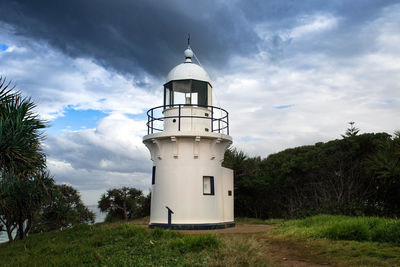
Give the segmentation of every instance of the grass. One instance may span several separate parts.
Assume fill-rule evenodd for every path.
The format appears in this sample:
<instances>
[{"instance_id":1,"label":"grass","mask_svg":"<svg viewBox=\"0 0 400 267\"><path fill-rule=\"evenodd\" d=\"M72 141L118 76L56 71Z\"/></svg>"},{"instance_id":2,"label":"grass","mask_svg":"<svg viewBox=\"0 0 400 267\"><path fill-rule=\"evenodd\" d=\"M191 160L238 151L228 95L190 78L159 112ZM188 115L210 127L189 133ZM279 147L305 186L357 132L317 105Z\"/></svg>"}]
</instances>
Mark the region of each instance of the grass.
<instances>
[{"instance_id":1,"label":"grass","mask_svg":"<svg viewBox=\"0 0 400 267\"><path fill-rule=\"evenodd\" d=\"M278 244L285 244L286 247L290 247L305 258L322 263L327 262L341 266L400 266L400 230L399 226L400 220L372 217L356 217L325 215L320 215L302 219L285 221L269 233L269 241Z\"/></svg>"},{"instance_id":2,"label":"grass","mask_svg":"<svg viewBox=\"0 0 400 267\"><path fill-rule=\"evenodd\" d=\"M390 243L397 246L400 246L400 220L374 217L354 217L344 216L320 215L301 219L284 222L278 229L274 230L279 233L286 233L284 235L307 238L326 238L332 240L342 240L369 241L383 243Z\"/></svg>"},{"instance_id":3,"label":"grass","mask_svg":"<svg viewBox=\"0 0 400 267\"><path fill-rule=\"evenodd\" d=\"M305 262L322 264L327 263L339 266L400 266L400 246L398 242L398 220L376 218L321 215L299 220L284 221L280 220L265 220L241 218L236 221L240 224L265 224L274 227L271 232L242 234L184 234L177 232L159 229L149 230L145 225L147 219L126 223L103 223L92 225L82 225L66 230L31 235L25 240L9 244L0 244L0 266L278 266L284 257L294 266Z\"/></svg>"},{"instance_id":4,"label":"grass","mask_svg":"<svg viewBox=\"0 0 400 267\"><path fill-rule=\"evenodd\" d=\"M400 248L386 243L365 242L353 241L334 241L327 239L322 239L318 238L312 239L299 238L273 234L269 234L267 237L268 242L272 244L276 249L281 247L285 249L290 248L290 254L284 257L290 258L301 259L307 262L315 263L323 265L328 264L336 266L400 266Z\"/></svg>"},{"instance_id":5,"label":"grass","mask_svg":"<svg viewBox=\"0 0 400 267\"><path fill-rule=\"evenodd\" d=\"M114 266L205 266L209 257L205 254L206 248L217 249L221 245L221 241L214 235L201 235L193 236L157 229L149 231L142 227L127 223L82 225L61 232L57 231L29 236L26 240L12 244L0 244L0 266Z\"/></svg>"},{"instance_id":6,"label":"grass","mask_svg":"<svg viewBox=\"0 0 400 267\"><path fill-rule=\"evenodd\" d=\"M269 266L273 264L266 255L260 252L260 247L255 240L239 237L218 236L214 234L206 234L188 235L172 231L159 229L150 230L145 227L131 223L101 223L93 225L81 225L62 231L55 231L39 234L32 234L25 240L16 242L12 244L0 244L0 266ZM140 220L134 223L142 224Z\"/></svg>"}]
</instances>

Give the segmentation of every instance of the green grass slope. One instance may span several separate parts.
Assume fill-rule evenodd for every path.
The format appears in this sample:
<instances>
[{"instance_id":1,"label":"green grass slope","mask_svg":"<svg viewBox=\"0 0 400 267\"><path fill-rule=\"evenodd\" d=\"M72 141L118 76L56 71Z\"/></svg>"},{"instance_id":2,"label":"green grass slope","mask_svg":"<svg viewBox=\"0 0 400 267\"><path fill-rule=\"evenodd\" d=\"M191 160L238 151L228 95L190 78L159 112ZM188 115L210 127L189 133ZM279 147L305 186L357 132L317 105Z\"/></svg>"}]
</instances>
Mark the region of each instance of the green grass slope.
<instances>
[{"instance_id":1,"label":"green grass slope","mask_svg":"<svg viewBox=\"0 0 400 267\"><path fill-rule=\"evenodd\" d=\"M298 220L265 220L242 218L237 220L243 229L250 224L269 224L273 230L255 233L239 233L199 234L191 235L158 229L150 230L144 225L137 225L138 222L120 223L104 223L92 225L82 225L66 230L31 235L25 240L9 244L0 244L0 266L279 266L283 259L289 259L294 266L299 263L305 262L338 266L400 266L400 249L399 220L380 218L321 215Z\"/></svg>"},{"instance_id":2,"label":"green grass slope","mask_svg":"<svg viewBox=\"0 0 400 267\"><path fill-rule=\"evenodd\" d=\"M221 242L215 235L196 235L192 236L158 229L149 231L142 227L127 223L82 225L63 231L56 231L29 236L26 240L10 244L0 244L0 266L114 266L205 266L208 260L207 251L218 248Z\"/></svg>"}]
</instances>

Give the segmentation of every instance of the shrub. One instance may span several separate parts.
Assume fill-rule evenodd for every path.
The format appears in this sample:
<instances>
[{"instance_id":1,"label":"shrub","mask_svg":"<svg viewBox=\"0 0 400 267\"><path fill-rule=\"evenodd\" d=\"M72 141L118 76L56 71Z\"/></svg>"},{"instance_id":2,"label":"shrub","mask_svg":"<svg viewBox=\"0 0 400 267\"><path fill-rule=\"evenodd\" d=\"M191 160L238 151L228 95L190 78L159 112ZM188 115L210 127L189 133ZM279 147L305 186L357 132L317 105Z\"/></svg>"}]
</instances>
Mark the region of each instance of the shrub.
<instances>
[{"instance_id":1,"label":"shrub","mask_svg":"<svg viewBox=\"0 0 400 267\"><path fill-rule=\"evenodd\" d=\"M385 220L387 221L381 223L375 227L372 231L371 236L371 240L377 242L386 242L393 243L397 245L400 245L400 223L392 220Z\"/></svg>"},{"instance_id":2,"label":"shrub","mask_svg":"<svg viewBox=\"0 0 400 267\"><path fill-rule=\"evenodd\" d=\"M362 241L385 242L400 245L400 220L396 219L392 219L375 217L355 217L345 216L319 215L302 219L285 222L277 229L274 232L286 235L301 237L311 237L326 238L334 240L349 240Z\"/></svg>"},{"instance_id":3,"label":"shrub","mask_svg":"<svg viewBox=\"0 0 400 267\"><path fill-rule=\"evenodd\" d=\"M322 231L322 237L324 237L335 240L349 240L364 241L369 240L369 230L368 225L364 223L360 220L348 220L336 223L328 227Z\"/></svg>"}]
</instances>

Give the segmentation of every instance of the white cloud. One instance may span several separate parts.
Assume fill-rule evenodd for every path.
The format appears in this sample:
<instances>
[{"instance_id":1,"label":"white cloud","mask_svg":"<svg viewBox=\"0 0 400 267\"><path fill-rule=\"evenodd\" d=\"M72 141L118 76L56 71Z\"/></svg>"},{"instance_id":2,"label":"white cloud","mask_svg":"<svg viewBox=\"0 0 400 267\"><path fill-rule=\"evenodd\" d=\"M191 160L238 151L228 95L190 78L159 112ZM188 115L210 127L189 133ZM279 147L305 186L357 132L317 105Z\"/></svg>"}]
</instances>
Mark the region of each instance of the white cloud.
<instances>
[{"instance_id":1,"label":"white cloud","mask_svg":"<svg viewBox=\"0 0 400 267\"><path fill-rule=\"evenodd\" d=\"M106 189L123 186L133 186L146 191L150 185L150 177L151 163L149 153L142 142L142 136L145 135L145 121L136 121L118 113L114 113L100 120L96 128L76 131L66 131L59 136L48 136L45 145L45 149L48 156L48 167L58 183L68 183L81 190L86 190L105 191ZM91 200L90 204L96 203ZM93 201L93 191L91 198Z\"/></svg>"},{"instance_id":2,"label":"white cloud","mask_svg":"<svg viewBox=\"0 0 400 267\"><path fill-rule=\"evenodd\" d=\"M330 14L317 14L315 15L309 15L303 16L298 19L298 25L292 29L291 29L289 34L290 38L300 38L307 35L318 33L325 31L330 30L338 26L338 19Z\"/></svg>"},{"instance_id":3,"label":"white cloud","mask_svg":"<svg viewBox=\"0 0 400 267\"><path fill-rule=\"evenodd\" d=\"M379 48L366 53L345 58L320 52L312 51L305 53L296 52L296 44L286 48L289 55L277 62L271 61L267 55L269 51L263 50L249 58L234 57L230 63L232 73L221 73L214 86L215 92L223 107L230 111L231 133L234 138L234 145L253 155L267 156L268 154L280 151L286 148L339 138L346 128L349 121L355 121L357 126L364 132L392 132L400 127L398 120L400 116L400 84L398 83L400 70L400 48L393 45L393 41L400 37L400 32L393 30L400 28L400 18L391 11L382 15L385 19L380 18L364 26L359 36L371 40L370 46ZM315 16L314 22L294 27L289 36L302 36L314 32L330 29L336 24L333 18L323 19ZM275 109L281 105L294 105L289 109Z\"/></svg>"}]
</instances>

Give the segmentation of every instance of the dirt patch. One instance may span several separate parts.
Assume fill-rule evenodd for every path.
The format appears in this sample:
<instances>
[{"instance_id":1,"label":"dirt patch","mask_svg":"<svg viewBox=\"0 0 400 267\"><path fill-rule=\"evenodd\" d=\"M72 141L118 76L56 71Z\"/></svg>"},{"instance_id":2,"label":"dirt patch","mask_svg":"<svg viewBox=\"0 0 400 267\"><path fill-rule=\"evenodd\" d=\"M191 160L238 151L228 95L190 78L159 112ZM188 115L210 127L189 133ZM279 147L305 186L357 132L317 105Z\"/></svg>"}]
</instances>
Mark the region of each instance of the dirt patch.
<instances>
[{"instance_id":1,"label":"dirt patch","mask_svg":"<svg viewBox=\"0 0 400 267\"><path fill-rule=\"evenodd\" d=\"M278 266L291 267L303 267L308 266L315 267L332 266L327 262L322 261L324 260L314 258L308 253L306 244L299 249L298 244L294 244L271 237L268 232L275 227L271 225L237 224L235 227L215 230L178 230L175 232L180 232L186 234L202 234L206 233L217 234L244 234L243 238L248 238L255 239L259 245L262 252L269 256ZM226 239L229 235L224 235Z\"/></svg>"},{"instance_id":2,"label":"dirt patch","mask_svg":"<svg viewBox=\"0 0 400 267\"><path fill-rule=\"evenodd\" d=\"M331 264L323 260L316 257L311 256L310 249L306 243L301 247L297 244L291 244L290 242L284 241L279 240L266 235L262 236L255 236L256 239L260 244L268 255L276 262L281 266L289 267L294 266L310 266L314 267L319 266L332 266Z\"/></svg>"}]
</instances>

